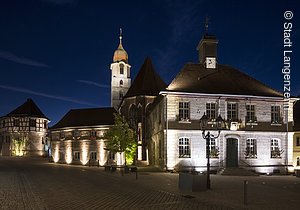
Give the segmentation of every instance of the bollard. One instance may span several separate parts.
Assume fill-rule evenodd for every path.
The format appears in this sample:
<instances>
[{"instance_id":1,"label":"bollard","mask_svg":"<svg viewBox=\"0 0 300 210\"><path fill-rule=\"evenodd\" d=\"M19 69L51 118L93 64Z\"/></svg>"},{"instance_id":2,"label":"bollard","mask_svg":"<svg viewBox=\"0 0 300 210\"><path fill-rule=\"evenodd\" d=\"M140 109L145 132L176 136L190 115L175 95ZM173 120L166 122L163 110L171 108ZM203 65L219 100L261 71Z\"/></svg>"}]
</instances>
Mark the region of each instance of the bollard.
<instances>
[{"instance_id":1,"label":"bollard","mask_svg":"<svg viewBox=\"0 0 300 210\"><path fill-rule=\"evenodd\" d=\"M244 205L247 205L248 204L247 197L247 193L248 195L247 191L248 181L246 180L244 180Z\"/></svg>"}]
</instances>

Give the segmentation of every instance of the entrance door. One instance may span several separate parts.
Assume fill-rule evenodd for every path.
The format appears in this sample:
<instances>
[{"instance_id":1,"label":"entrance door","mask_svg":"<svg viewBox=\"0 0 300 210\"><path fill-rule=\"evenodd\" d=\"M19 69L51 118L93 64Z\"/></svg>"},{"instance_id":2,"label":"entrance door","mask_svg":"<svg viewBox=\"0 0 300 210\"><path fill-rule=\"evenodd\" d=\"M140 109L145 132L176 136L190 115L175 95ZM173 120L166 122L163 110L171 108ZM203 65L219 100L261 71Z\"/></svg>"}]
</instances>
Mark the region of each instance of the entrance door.
<instances>
[{"instance_id":1,"label":"entrance door","mask_svg":"<svg viewBox=\"0 0 300 210\"><path fill-rule=\"evenodd\" d=\"M234 138L229 138L227 139L226 154L226 167L238 167L238 140Z\"/></svg>"}]
</instances>

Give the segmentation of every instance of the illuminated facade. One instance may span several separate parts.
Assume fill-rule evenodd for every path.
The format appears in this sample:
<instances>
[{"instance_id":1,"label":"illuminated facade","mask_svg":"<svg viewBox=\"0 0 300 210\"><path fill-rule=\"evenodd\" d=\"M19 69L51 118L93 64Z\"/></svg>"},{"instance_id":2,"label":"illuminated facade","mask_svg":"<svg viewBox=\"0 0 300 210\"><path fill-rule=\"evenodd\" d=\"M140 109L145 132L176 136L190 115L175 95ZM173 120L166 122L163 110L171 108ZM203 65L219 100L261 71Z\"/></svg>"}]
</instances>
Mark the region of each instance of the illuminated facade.
<instances>
[{"instance_id":1,"label":"illuminated facade","mask_svg":"<svg viewBox=\"0 0 300 210\"><path fill-rule=\"evenodd\" d=\"M31 98L26 101L26 102L8 114L0 118L0 154L3 156L44 156L48 155L49 144L48 140L46 136L48 127L49 120L41 111Z\"/></svg>"},{"instance_id":2,"label":"illuminated facade","mask_svg":"<svg viewBox=\"0 0 300 210\"><path fill-rule=\"evenodd\" d=\"M294 127L293 146L293 165L295 169L300 170L300 102L299 100L295 103L294 108Z\"/></svg>"},{"instance_id":3,"label":"illuminated facade","mask_svg":"<svg viewBox=\"0 0 300 210\"><path fill-rule=\"evenodd\" d=\"M200 119L205 113L209 120L207 129L213 134L217 134L216 119L219 115L226 121L219 138L209 143L212 169L218 170L230 167L243 168L261 173L285 173L289 170L293 170L293 107L294 98L290 100L287 115L283 109L284 102L282 94L232 67L217 63L217 45L218 41L215 36L204 34L197 48L199 52L199 63L187 63L165 90L160 92L160 96L155 99L147 120L149 136L148 143L150 164L170 170L194 169L200 171L206 170L206 143L202 136L200 128ZM289 122L287 127L286 120Z\"/></svg>"},{"instance_id":4,"label":"illuminated facade","mask_svg":"<svg viewBox=\"0 0 300 210\"><path fill-rule=\"evenodd\" d=\"M72 109L56 124L50 128L50 132L52 151L52 157L54 162L71 164L94 165L104 165L108 163L122 164L119 159L112 154L110 155L105 149L105 140L103 137L104 132L114 124L114 113L116 112L114 108L93 108L89 109Z\"/></svg>"}]
</instances>

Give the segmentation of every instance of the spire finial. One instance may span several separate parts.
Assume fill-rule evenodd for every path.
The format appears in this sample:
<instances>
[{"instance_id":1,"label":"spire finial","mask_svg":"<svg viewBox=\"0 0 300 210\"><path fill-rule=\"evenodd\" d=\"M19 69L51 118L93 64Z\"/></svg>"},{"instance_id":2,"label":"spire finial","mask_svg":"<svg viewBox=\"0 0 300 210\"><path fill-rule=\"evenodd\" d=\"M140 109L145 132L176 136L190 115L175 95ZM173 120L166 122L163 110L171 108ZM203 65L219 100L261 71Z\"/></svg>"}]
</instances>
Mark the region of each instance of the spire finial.
<instances>
[{"instance_id":1,"label":"spire finial","mask_svg":"<svg viewBox=\"0 0 300 210\"><path fill-rule=\"evenodd\" d=\"M120 33L119 37L120 41L120 44L122 44L122 28L120 28Z\"/></svg>"},{"instance_id":2,"label":"spire finial","mask_svg":"<svg viewBox=\"0 0 300 210\"><path fill-rule=\"evenodd\" d=\"M205 23L205 33L208 34L209 18L210 17L206 16Z\"/></svg>"}]
</instances>

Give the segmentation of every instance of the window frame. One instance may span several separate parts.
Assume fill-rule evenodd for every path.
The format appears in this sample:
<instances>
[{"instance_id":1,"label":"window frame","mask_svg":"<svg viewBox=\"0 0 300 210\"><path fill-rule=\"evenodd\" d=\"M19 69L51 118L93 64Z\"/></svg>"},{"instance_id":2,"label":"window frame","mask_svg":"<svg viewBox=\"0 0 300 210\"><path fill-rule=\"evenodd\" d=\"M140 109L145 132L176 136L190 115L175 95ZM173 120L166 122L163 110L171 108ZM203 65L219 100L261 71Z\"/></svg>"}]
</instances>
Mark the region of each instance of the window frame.
<instances>
[{"instance_id":1,"label":"window frame","mask_svg":"<svg viewBox=\"0 0 300 210\"><path fill-rule=\"evenodd\" d=\"M270 142L270 154L271 158L281 158L282 149L281 151L280 149L280 145L281 147L280 142L281 144L280 139L276 138L272 138Z\"/></svg>"},{"instance_id":2,"label":"window frame","mask_svg":"<svg viewBox=\"0 0 300 210\"><path fill-rule=\"evenodd\" d=\"M181 158L191 158L191 143L190 138L186 137L180 137L178 140L178 157Z\"/></svg>"},{"instance_id":3,"label":"window frame","mask_svg":"<svg viewBox=\"0 0 300 210\"><path fill-rule=\"evenodd\" d=\"M80 151L74 151L73 156L73 160L75 161L79 161L80 159L80 154L81 156Z\"/></svg>"},{"instance_id":4,"label":"window frame","mask_svg":"<svg viewBox=\"0 0 300 210\"><path fill-rule=\"evenodd\" d=\"M227 119L231 121L238 121L238 103L236 102L228 102L227 105ZM233 110L232 106L235 105L235 107ZM233 118L234 112L235 114L235 118Z\"/></svg>"},{"instance_id":5,"label":"window frame","mask_svg":"<svg viewBox=\"0 0 300 210\"><path fill-rule=\"evenodd\" d=\"M90 154L90 160L93 161L97 161L97 152L95 151L91 151ZM94 156L94 154L95 154L95 155Z\"/></svg>"},{"instance_id":6,"label":"window frame","mask_svg":"<svg viewBox=\"0 0 300 210\"><path fill-rule=\"evenodd\" d=\"M274 124L278 124L282 123L279 121L281 121L280 117L281 119L280 110L280 106L278 105L271 105L271 123Z\"/></svg>"},{"instance_id":7,"label":"window frame","mask_svg":"<svg viewBox=\"0 0 300 210\"><path fill-rule=\"evenodd\" d=\"M256 106L253 104L246 104L246 124L247 122L250 123L258 121L256 119Z\"/></svg>"},{"instance_id":8,"label":"window frame","mask_svg":"<svg viewBox=\"0 0 300 210\"><path fill-rule=\"evenodd\" d=\"M120 74L123 75L124 73L124 64L120 63L122 64L119 64L120 70Z\"/></svg>"},{"instance_id":9,"label":"window frame","mask_svg":"<svg viewBox=\"0 0 300 210\"><path fill-rule=\"evenodd\" d=\"M257 157L257 139L255 138L247 138L246 143L246 147L245 158L250 159L256 159Z\"/></svg>"},{"instance_id":10,"label":"window frame","mask_svg":"<svg viewBox=\"0 0 300 210\"><path fill-rule=\"evenodd\" d=\"M206 104L206 113L207 117L211 120L215 120L217 116L217 104L212 102L213 103L209 102L207 103ZM214 108L212 107L213 105L214 107Z\"/></svg>"},{"instance_id":11,"label":"window frame","mask_svg":"<svg viewBox=\"0 0 300 210\"><path fill-rule=\"evenodd\" d=\"M179 121L190 121L190 102L188 101L180 101L179 104L179 111L178 109L179 113Z\"/></svg>"}]
</instances>

